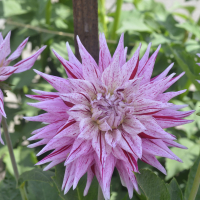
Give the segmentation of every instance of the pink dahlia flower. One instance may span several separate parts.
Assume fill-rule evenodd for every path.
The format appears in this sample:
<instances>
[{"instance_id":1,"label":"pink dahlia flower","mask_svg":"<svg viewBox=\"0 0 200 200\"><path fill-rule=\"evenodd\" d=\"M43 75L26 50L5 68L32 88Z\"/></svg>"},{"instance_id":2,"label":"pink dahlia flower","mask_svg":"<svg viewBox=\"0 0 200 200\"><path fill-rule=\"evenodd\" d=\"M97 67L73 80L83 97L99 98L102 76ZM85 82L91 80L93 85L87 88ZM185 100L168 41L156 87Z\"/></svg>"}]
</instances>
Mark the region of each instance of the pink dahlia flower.
<instances>
[{"instance_id":1,"label":"pink dahlia flower","mask_svg":"<svg viewBox=\"0 0 200 200\"><path fill-rule=\"evenodd\" d=\"M82 63L79 62L72 52L67 42L67 46L69 57L69 61L64 59L54 51L53 51L64 67L69 78L67 79L45 74L35 70L36 73L40 75L55 88L58 92L47 92L36 90L32 90L40 95L28 95L29 98L41 101L37 103L29 103L29 105L45 110L47 113L32 117L25 117L27 120L47 123L48 125L33 132L29 140L41 140L28 146L33 147L44 145L46 146L37 154L38 156L50 150L54 151L37 163L39 165L50 162L43 170L48 170L59 163L63 162L66 167L62 188L66 194L71 187L76 188L78 182L83 175L87 172L87 182L84 195L86 195L90 186L94 175L95 175L102 189L105 199L110 199L110 183L114 168L118 170L121 180L123 186L127 187L130 199L132 198L134 189L139 192L136 178L133 172L139 172L137 162L139 159L155 167L165 174L167 174L163 166L157 161L156 156L160 156L176 160L182 162L168 147L186 148L175 142L176 137L162 129L192 122L181 118L189 116L193 111L189 111L183 112L178 110L188 105L176 105L167 102L172 98L186 91L183 91L163 93L185 73L183 73L173 79L174 73L168 76L167 75L173 64L172 64L161 74L151 79L151 77L156 57L160 48L160 45L149 59L150 44L141 60L139 60L140 45L132 58L126 63L126 56L127 48L124 47L122 34L117 48L112 58L107 46L105 36L100 33L100 43L99 66L94 60L81 43L78 37L77 37Z\"/></svg>"},{"instance_id":2,"label":"pink dahlia flower","mask_svg":"<svg viewBox=\"0 0 200 200\"><path fill-rule=\"evenodd\" d=\"M7 58L6 57L11 53L10 46L10 40L11 32L9 32L5 38L4 40L1 33L0 34L0 82L5 81L8 77L14 73L19 73L27 70L31 68L35 62L37 58L45 48L45 46L40 49L34 54L28 58L24 59L17 63L13 66L9 66L10 62L18 58L21 54L28 40L28 38L24 40L14 52ZM6 114L4 110L3 99L3 93L1 89L0 90L0 123L2 119L2 116L6 117ZM0 135L0 141L3 145L4 143L1 137L1 132Z\"/></svg>"}]
</instances>

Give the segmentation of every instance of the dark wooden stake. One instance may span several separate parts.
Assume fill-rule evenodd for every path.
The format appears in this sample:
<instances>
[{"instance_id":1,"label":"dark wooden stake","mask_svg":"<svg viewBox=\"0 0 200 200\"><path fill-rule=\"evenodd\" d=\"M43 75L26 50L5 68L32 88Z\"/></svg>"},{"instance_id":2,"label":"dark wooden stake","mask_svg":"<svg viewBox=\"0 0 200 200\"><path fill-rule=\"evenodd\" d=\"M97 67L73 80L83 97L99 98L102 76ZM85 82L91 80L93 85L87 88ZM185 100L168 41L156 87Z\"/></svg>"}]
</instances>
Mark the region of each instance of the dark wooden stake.
<instances>
[{"instance_id":1,"label":"dark wooden stake","mask_svg":"<svg viewBox=\"0 0 200 200\"><path fill-rule=\"evenodd\" d=\"M74 31L75 39L77 35L78 35L82 43L98 64L99 51L98 32L98 1L96 0L73 0L73 6L74 26ZM75 40L75 53L77 58L81 61L76 39Z\"/></svg>"}]
</instances>

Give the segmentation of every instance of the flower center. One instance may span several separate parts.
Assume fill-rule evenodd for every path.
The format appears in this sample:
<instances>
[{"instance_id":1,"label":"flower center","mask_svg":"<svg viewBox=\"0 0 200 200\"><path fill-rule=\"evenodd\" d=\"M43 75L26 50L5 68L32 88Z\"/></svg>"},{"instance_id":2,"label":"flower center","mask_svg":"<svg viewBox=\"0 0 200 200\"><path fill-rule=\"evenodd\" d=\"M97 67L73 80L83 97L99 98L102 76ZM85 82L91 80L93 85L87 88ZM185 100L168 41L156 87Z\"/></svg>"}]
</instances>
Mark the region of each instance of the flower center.
<instances>
[{"instance_id":1,"label":"flower center","mask_svg":"<svg viewBox=\"0 0 200 200\"><path fill-rule=\"evenodd\" d=\"M125 111L126 103L124 102L122 97L115 94L112 94L112 96L109 92L108 94L104 96L100 93L99 92L96 99L92 101L91 105L92 107L91 112L92 110L92 116L93 120L97 122L98 125L99 123L99 128L104 131L105 131L116 128L122 123L125 113Z\"/></svg>"}]
</instances>

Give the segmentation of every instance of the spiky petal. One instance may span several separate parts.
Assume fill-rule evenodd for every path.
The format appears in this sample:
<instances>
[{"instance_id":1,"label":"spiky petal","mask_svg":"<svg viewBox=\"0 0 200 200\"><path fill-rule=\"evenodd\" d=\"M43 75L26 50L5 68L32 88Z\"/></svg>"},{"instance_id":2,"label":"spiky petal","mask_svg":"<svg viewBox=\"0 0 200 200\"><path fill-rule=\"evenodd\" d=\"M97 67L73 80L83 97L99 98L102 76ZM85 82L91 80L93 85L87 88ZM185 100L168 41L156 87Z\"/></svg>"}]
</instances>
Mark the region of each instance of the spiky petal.
<instances>
[{"instance_id":1,"label":"spiky petal","mask_svg":"<svg viewBox=\"0 0 200 200\"><path fill-rule=\"evenodd\" d=\"M162 93L166 90L176 81L180 78L183 74L173 78L174 74L167 76L167 74L173 65L171 65L162 73L155 78L151 78L154 65L160 46L149 59L150 45L148 47L146 52L141 60L139 60L140 45L130 60L126 62L125 57L127 49L123 44L123 34L121 37L117 48L112 58L108 49L104 35L100 33L100 42L99 67L97 64L78 39L79 48L82 59L82 64L76 59L68 45L69 61L65 60L54 51L55 54L65 68L69 78L65 79L49 75L36 71L40 75L52 85L59 92L52 92L34 91L40 95L29 95L28 97L41 101L38 103L31 103L30 105L48 112L37 116L24 118L33 121L37 121L49 123L46 127L34 131L32 137L28 140L42 139L41 141L28 146L33 147L45 144L45 147L37 154L40 155L50 150L55 150L37 164L42 164L47 162L51 162L45 169L52 167L59 163L63 162L66 167L62 188L66 194L71 187L75 188L79 180L83 174L87 173L88 177L84 195L86 195L90 186L93 176L95 175L101 187L106 200L110 199L110 183L114 168L116 167L119 173L121 180L123 186L127 187L129 193L129 197L132 198L134 189L139 192L136 178L133 172L139 172L137 162L139 159L155 167L166 175L164 167L158 161L155 156L160 156L176 160L182 162L168 147L172 147L185 148L174 141L176 137L162 129L192 122L183 118L189 116L193 111L182 112L178 111L181 107L167 102L172 98L184 92L185 91Z\"/></svg>"},{"instance_id":2,"label":"spiky petal","mask_svg":"<svg viewBox=\"0 0 200 200\"><path fill-rule=\"evenodd\" d=\"M45 48L45 46L38 50L38 51L28 58L22 60L17 63L13 66L9 66L10 62L18 58L21 54L28 40L28 38L25 39L17 48L7 59L7 56L11 53L10 46L10 40L11 32L9 32L5 38L4 40L3 37L1 33L0 34L0 82L4 81L8 78L14 73L19 73L27 70L31 68L34 64L38 57L42 52ZM3 94L0 88L0 124L1 122L2 116L6 117L3 104ZM0 141L3 145L3 141L1 137L1 132L0 134Z\"/></svg>"}]
</instances>

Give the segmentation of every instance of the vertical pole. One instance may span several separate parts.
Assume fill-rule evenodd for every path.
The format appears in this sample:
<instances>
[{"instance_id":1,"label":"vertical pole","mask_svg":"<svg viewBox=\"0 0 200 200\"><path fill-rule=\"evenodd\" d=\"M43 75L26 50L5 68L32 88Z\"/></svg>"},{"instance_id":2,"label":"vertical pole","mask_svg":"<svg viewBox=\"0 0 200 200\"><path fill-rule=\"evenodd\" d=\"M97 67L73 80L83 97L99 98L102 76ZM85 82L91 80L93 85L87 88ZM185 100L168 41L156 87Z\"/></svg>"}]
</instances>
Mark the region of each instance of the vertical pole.
<instances>
[{"instance_id":1,"label":"vertical pole","mask_svg":"<svg viewBox=\"0 0 200 200\"><path fill-rule=\"evenodd\" d=\"M99 51L98 30L98 0L73 0L73 7L74 25L75 45L75 54L77 58L81 61L81 57L80 56L76 39L77 34L78 35L82 43L87 50L95 60L98 64L99 55ZM98 188L98 200L102 200L104 199L100 186Z\"/></svg>"},{"instance_id":2,"label":"vertical pole","mask_svg":"<svg viewBox=\"0 0 200 200\"><path fill-rule=\"evenodd\" d=\"M96 0L73 0L73 5L74 25L74 29L75 39L77 35L78 35L82 43L98 64L99 51L98 32L98 1ZM75 54L77 58L81 61L81 60L76 39L75 40Z\"/></svg>"}]
</instances>

